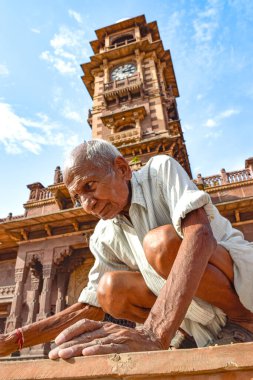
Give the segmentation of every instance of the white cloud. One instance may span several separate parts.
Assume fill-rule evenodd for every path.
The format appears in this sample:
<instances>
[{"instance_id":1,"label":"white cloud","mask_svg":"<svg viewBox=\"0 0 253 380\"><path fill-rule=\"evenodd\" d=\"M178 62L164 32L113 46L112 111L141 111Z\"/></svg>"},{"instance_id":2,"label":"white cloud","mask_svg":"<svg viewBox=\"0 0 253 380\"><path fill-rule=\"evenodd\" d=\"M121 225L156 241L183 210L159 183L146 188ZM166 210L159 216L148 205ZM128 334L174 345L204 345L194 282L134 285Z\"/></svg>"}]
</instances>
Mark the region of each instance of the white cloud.
<instances>
[{"instance_id":1,"label":"white cloud","mask_svg":"<svg viewBox=\"0 0 253 380\"><path fill-rule=\"evenodd\" d=\"M69 16L75 19L78 23L82 23L82 19L81 15L77 12L73 10L69 9L71 10L68 10L68 12Z\"/></svg>"},{"instance_id":2,"label":"white cloud","mask_svg":"<svg viewBox=\"0 0 253 380\"><path fill-rule=\"evenodd\" d=\"M208 119L204 124L205 127L210 127L208 128L216 127L217 125L217 121L216 121L213 119Z\"/></svg>"},{"instance_id":3,"label":"white cloud","mask_svg":"<svg viewBox=\"0 0 253 380\"><path fill-rule=\"evenodd\" d=\"M241 112L237 109L231 108L232 109L228 109L220 113L219 116L220 119L228 118Z\"/></svg>"},{"instance_id":4,"label":"white cloud","mask_svg":"<svg viewBox=\"0 0 253 380\"><path fill-rule=\"evenodd\" d=\"M182 130L183 128L183 132L190 130L193 130L194 129L193 126L188 123L184 123L183 126Z\"/></svg>"},{"instance_id":5,"label":"white cloud","mask_svg":"<svg viewBox=\"0 0 253 380\"><path fill-rule=\"evenodd\" d=\"M239 110L235 108L229 108L219 113L216 117L212 118L210 118L204 123L203 124L204 127L211 128L216 127L220 125L223 119L229 118L234 115L236 115L240 113L240 110Z\"/></svg>"},{"instance_id":6,"label":"white cloud","mask_svg":"<svg viewBox=\"0 0 253 380\"><path fill-rule=\"evenodd\" d=\"M31 28L31 31L36 34L40 34L40 30L36 28Z\"/></svg>"},{"instance_id":7,"label":"white cloud","mask_svg":"<svg viewBox=\"0 0 253 380\"><path fill-rule=\"evenodd\" d=\"M4 146L7 153L12 154L19 154L28 151L34 154L38 154L42 151L43 146L50 145L63 147L64 149L74 145L78 142L78 135L70 134L68 131L62 132L63 127L57 123L50 120L48 116L44 114L37 114L35 119L32 120L27 118L21 117L13 110L10 104L4 103L0 103L0 141Z\"/></svg>"},{"instance_id":8,"label":"white cloud","mask_svg":"<svg viewBox=\"0 0 253 380\"><path fill-rule=\"evenodd\" d=\"M64 107L62 111L62 114L66 119L74 121L81 124L85 121L84 120L80 113L74 110L69 106L68 105Z\"/></svg>"},{"instance_id":9,"label":"white cloud","mask_svg":"<svg viewBox=\"0 0 253 380\"><path fill-rule=\"evenodd\" d=\"M9 74L9 70L6 65L2 64L0 64L0 76L8 76Z\"/></svg>"},{"instance_id":10,"label":"white cloud","mask_svg":"<svg viewBox=\"0 0 253 380\"><path fill-rule=\"evenodd\" d=\"M210 139L214 139L214 138L216 139L220 137L222 135L223 131L221 130L214 130L216 131L211 131L206 134L205 137L206 138Z\"/></svg>"},{"instance_id":11,"label":"white cloud","mask_svg":"<svg viewBox=\"0 0 253 380\"><path fill-rule=\"evenodd\" d=\"M87 59L88 55L87 51L85 47L88 45L88 41L85 40L85 33L83 29L78 29L72 30L65 26L61 26L59 30L50 41L50 50L43 51L40 56L40 58L52 64L55 69L60 73L64 75L69 74L77 74L80 69L80 63L83 59Z\"/></svg>"},{"instance_id":12,"label":"white cloud","mask_svg":"<svg viewBox=\"0 0 253 380\"><path fill-rule=\"evenodd\" d=\"M196 17L193 21L193 27L195 32L194 39L195 39L197 43L204 43L208 42L212 40L217 29L219 25L218 19L219 13L219 2L215 0L209 1L211 0L209 0L207 5L204 11L202 11L198 12Z\"/></svg>"},{"instance_id":13,"label":"white cloud","mask_svg":"<svg viewBox=\"0 0 253 380\"><path fill-rule=\"evenodd\" d=\"M204 97L204 95L200 93L201 94L197 94L196 98L198 101L203 99Z\"/></svg>"}]
</instances>

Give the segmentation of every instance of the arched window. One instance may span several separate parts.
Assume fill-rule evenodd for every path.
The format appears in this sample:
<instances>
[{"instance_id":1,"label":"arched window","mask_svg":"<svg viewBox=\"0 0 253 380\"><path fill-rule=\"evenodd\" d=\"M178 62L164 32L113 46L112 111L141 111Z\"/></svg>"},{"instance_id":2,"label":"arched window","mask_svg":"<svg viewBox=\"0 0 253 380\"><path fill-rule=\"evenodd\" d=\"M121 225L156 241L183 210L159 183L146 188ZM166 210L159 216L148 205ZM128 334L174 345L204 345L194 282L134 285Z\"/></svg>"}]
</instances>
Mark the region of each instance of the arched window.
<instances>
[{"instance_id":1,"label":"arched window","mask_svg":"<svg viewBox=\"0 0 253 380\"><path fill-rule=\"evenodd\" d=\"M116 39L112 41L112 45L117 45L115 44L119 45L125 43L127 41L129 41L133 39L133 35L131 34L125 34L127 35L123 35L117 38L114 38Z\"/></svg>"},{"instance_id":2,"label":"arched window","mask_svg":"<svg viewBox=\"0 0 253 380\"><path fill-rule=\"evenodd\" d=\"M134 128L136 126L132 125L125 125L123 126L118 128L118 132L121 132L129 130Z\"/></svg>"}]
</instances>

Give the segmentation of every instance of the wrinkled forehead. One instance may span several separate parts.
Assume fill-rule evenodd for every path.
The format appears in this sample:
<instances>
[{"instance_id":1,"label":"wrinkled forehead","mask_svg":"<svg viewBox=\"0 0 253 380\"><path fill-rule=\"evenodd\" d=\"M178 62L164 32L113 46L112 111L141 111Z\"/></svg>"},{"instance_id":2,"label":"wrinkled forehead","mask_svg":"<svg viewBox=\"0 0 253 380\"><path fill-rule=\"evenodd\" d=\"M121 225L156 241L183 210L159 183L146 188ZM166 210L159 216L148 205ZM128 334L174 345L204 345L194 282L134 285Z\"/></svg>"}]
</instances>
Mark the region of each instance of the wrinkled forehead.
<instances>
[{"instance_id":1,"label":"wrinkled forehead","mask_svg":"<svg viewBox=\"0 0 253 380\"><path fill-rule=\"evenodd\" d=\"M106 168L98 167L96 166L91 163L87 162L89 163L84 163L81 165L74 165L70 167L67 167L64 171L64 182L68 189L72 194L77 193L80 187L84 185L84 183L86 183L92 181L99 181L103 179L106 174L108 174L108 172L104 169Z\"/></svg>"}]
</instances>

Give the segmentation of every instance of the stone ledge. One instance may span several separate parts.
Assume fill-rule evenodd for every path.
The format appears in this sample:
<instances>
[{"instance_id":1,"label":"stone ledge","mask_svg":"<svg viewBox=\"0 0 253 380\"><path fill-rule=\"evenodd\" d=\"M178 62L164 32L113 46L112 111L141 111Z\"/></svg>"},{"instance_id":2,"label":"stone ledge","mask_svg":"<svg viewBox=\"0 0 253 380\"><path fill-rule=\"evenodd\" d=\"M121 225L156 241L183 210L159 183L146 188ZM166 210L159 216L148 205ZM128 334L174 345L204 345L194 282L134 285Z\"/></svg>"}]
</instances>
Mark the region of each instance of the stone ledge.
<instances>
[{"instance_id":1,"label":"stone ledge","mask_svg":"<svg viewBox=\"0 0 253 380\"><path fill-rule=\"evenodd\" d=\"M104 355L91 357L80 357L67 360L61 360L51 361L47 359L40 360L12 361L2 361L0 364L0 380L31 380L40 379L49 380L58 379L69 380L76 379L81 380L96 379L100 380L105 379L154 379L152 380L164 379L191 380L196 379L200 380L209 379L227 379L240 380L253 379L253 343L244 343L225 346L185 350L132 353Z\"/></svg>"}]
</instances>

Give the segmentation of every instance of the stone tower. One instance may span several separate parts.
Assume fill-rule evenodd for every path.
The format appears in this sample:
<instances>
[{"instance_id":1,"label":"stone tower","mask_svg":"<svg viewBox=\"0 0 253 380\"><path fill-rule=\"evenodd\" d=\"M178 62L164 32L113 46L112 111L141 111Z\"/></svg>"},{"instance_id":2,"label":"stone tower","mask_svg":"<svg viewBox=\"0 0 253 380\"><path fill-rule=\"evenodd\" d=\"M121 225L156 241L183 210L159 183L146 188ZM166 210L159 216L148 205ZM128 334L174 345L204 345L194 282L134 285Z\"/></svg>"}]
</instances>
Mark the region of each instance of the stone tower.
<instances>
[{"instance_id":1,"label":"stone tower","mask_svg":"<svg viewBox=\"0 0 253 380\"><path fill-rule=\"evenodd\" d=\"M84 73L82 79L93 100L93 107L89 112L88 121L91 128L93 138L102 138L111 142L118 148L134 169L140 167L151 157L157 154L168 154L176 158L191 176L190 166L177 109L176 98L179 94L171 57L170 51L164 49L156 22L147 23L144 15L116 23L112 25L96 30L97 39L90 43L94 53L89 62L81 65Z\"/></svg>"}]
</instances>

